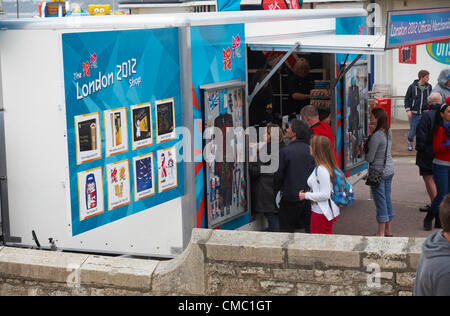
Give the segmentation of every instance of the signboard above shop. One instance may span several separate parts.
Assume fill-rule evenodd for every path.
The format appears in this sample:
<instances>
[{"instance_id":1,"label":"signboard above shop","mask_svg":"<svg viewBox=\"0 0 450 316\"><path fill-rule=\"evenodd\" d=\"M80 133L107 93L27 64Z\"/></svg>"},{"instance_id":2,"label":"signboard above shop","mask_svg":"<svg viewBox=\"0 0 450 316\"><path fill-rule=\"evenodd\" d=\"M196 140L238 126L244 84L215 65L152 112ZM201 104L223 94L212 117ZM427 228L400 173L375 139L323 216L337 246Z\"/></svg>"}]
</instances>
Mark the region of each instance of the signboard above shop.
<instances>
[{"instance_id":1,"label":"signboard above shop","mask_svg":"<svg viewBox=\"0 0 450 316\"><path fill-rule=\"evenodd\" d=\"M386 34L386 49L390 49L405 46L425 44L427 43L443 41L450 39L450 7L446 8L410 10L388 11Z\"/></svg>"}]
</instances>

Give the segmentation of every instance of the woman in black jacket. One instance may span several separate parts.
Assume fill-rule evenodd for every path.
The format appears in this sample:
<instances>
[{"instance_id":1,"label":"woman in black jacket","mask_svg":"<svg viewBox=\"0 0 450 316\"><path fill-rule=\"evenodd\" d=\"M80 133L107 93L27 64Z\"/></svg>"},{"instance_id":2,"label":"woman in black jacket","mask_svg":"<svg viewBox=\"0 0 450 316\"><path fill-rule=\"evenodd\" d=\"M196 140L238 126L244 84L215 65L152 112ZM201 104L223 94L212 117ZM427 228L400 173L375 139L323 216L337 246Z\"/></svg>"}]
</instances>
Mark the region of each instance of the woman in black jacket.
<instances>
[{"instance_id":1,"label":"woman in black jacket","mask_svg":"<svg viewBox=\"0 0 450 316\"><path fill-rule=\"evenodd\" d=\"M276 159L276 165L278 165L279 151L284 147L283 138L283 133L280 127L275 124L268 124L264 138L265 143L263 147L258 150L258 160L249 164L249 170L252 182L252 190L253 194L252 198L253 210L264 215L268 222L268 232L278 232L279 230L278 208L276 204L276 196L278 192L278 187L276 181L275 174L277 170L270 170L269 166L274 164L274 159ZM267 155L270 159L269 161L265 162L263 155ZM276 148L278 147L278 153L272 153L272 148ZM273 140L272 135L277 135L276 130L278 131L278 138ZM278 142L278 146L273 143Z\"/></svg>"}]
</instances>

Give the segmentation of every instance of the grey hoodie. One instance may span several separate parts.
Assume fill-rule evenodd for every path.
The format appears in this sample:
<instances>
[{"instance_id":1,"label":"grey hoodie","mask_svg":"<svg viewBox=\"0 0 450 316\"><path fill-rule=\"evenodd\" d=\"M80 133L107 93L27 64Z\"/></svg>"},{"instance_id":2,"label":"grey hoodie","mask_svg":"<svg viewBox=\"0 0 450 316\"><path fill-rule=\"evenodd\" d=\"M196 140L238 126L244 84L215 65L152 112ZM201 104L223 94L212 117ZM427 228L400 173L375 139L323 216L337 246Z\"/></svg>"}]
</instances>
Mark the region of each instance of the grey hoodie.
<instances>
[{"instance_id":1,"label":"grey hoodie","mask_svg":"<svg viewBox=\"0 0 450 316\"><path fill-rule=\"evenodd\" d=\"M414 292L414 296L450 296L450 242L443 235L442 230L439 230L427 238L422 247L422 255L417 270Z\"/></svg>"},{"instance_id":2,"label":"grey hoodie","mask_svg":"<svg viewBox=\"0 0 450 316\"><path fill-rule=\"evenodd\" d=\"M438 83L433 90L432 93L436 92L442 94L440 95L442 96L444 103L446 98L450 96L450 87L445 85L448 80L449 80L450 74L450 67L446 69L442 70L438 78Z\"/></svg>"}]
</instances>

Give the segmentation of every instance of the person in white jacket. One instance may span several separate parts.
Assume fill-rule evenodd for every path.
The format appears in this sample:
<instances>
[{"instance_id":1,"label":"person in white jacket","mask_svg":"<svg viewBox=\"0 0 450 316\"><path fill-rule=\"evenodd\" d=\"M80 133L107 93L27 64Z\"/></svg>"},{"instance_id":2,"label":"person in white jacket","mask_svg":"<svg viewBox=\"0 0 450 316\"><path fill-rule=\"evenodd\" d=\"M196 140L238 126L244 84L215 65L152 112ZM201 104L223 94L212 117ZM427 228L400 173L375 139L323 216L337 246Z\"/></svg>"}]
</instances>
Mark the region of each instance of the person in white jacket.
<instances>
[{"instance_id":1,"label":"person in white jacket","mask_svg":"<svg viewBox=\"0 0 450 316\"><path fill-rule=\"evenodd\" d=\"M311 154L314 158L317 166L308 178L307 182L312 192L299 191L299 196L300 200L310 200L312 203L311 227L310 232L313 234L333 234L333 225L340 213L339 208L331 198L333 178L333 170L338 167L334 158L332 145L329 139L323 136L313 136L311 143Z\"/></svg>"}]
</instances>

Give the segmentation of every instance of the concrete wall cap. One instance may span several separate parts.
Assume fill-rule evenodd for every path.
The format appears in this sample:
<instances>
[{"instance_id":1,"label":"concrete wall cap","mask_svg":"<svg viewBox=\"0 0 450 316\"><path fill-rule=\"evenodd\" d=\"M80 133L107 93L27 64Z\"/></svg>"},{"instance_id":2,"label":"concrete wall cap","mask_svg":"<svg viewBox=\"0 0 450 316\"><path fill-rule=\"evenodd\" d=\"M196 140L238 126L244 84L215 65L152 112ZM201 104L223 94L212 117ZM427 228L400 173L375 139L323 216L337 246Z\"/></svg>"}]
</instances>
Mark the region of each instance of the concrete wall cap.
<instances>
[{"instance_id":1,"label":"concrete wall cap","mask_svg":"<svg viewBox=\"0 0 450 316\"><path fill-rule=\"evenodd\" d=\"M80 266L85 262L89 255L85 254L80 254L57 252L34 250L30 249L14 248L4 247L0 253L0 273L20 278L46 279L50 279L56 282L65 282L70 272L69 266Z\"/></svg>"},{"instance_id":2,"label":"concrete wall cap","mask_svg":"<svg viewBox=\"0 0 450 316\"><path fill-rule=\"evenodd\" d=\"M159 262L155 260L150 260L110 257L106 257L93 255L88 257L81 267L81 284L92 284L117 287L122 288L133 288L150 290L152 275Z\"/></svg>"}]
</instances>

